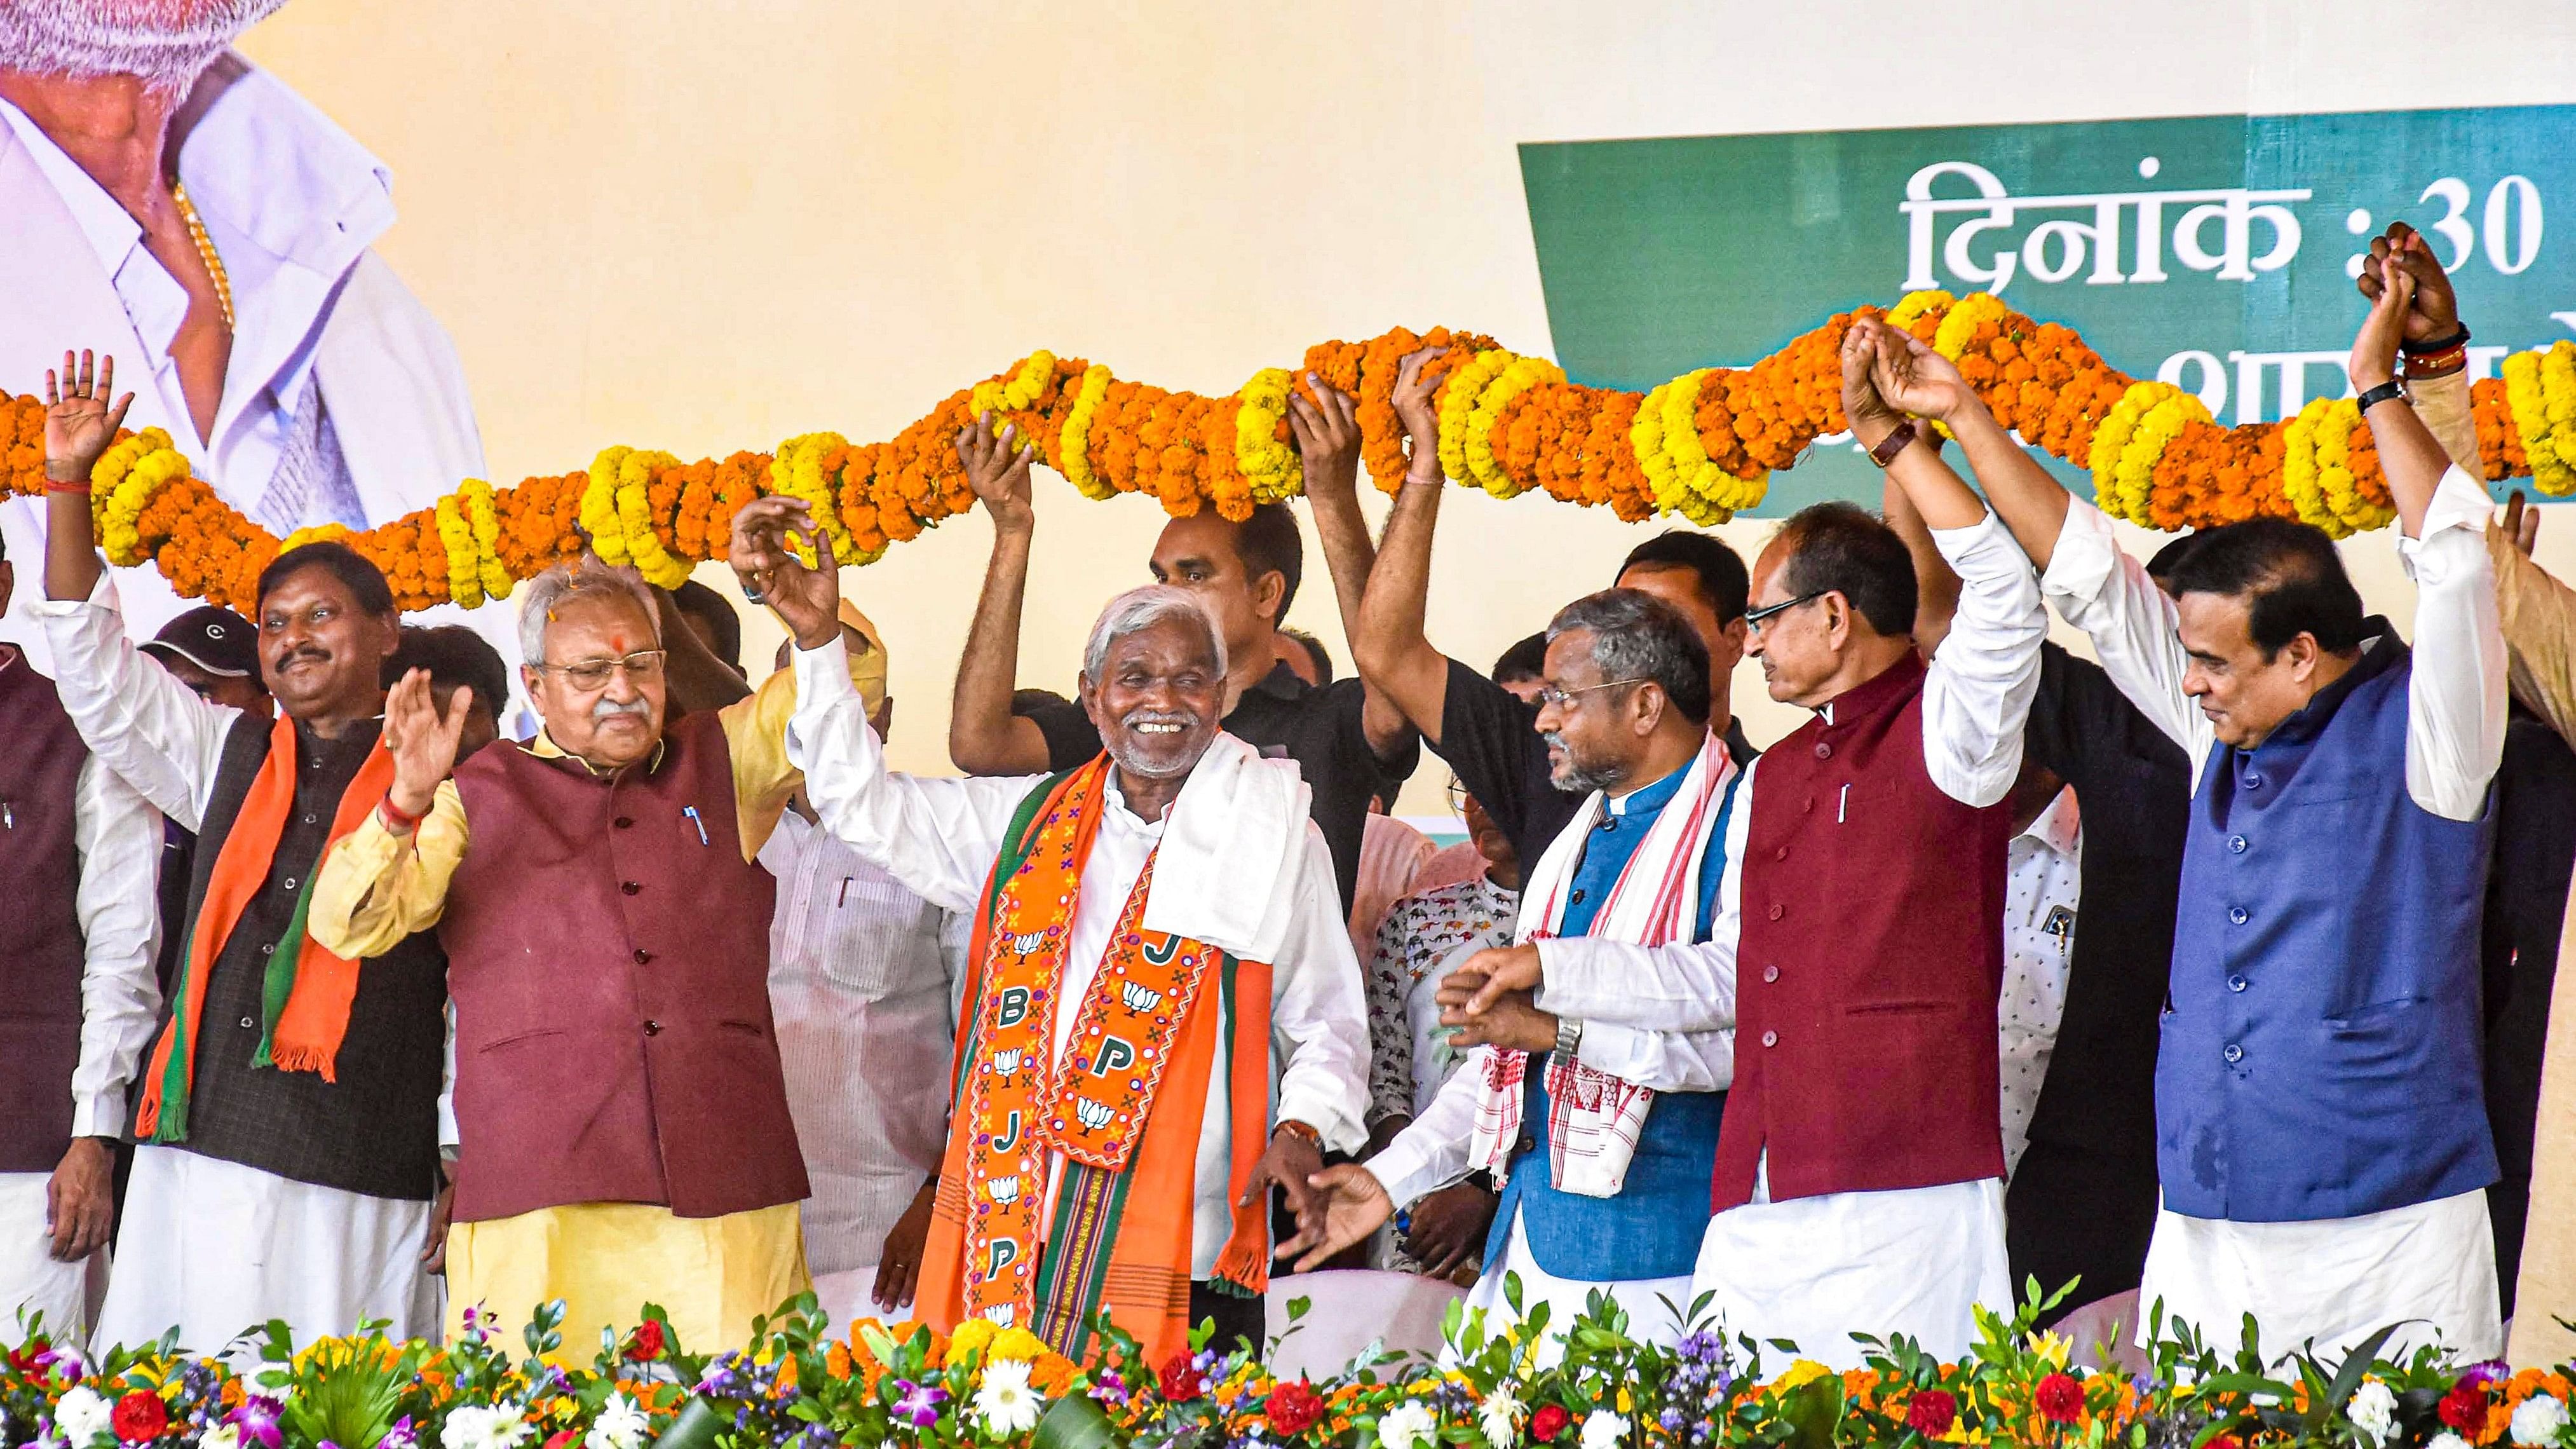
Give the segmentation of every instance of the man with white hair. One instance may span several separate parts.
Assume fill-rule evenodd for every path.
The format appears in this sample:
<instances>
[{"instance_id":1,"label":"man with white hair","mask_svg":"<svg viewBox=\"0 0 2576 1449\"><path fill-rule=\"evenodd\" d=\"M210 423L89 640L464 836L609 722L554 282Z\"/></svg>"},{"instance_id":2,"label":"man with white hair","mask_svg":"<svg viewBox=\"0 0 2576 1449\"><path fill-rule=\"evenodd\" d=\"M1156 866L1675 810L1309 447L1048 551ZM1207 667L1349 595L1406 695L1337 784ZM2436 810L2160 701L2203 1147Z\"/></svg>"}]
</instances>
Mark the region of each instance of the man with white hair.
<instances>
[{"instance_id":1,"label":"man with white hair","mask_svg":"<svg viewBox=\"0 0 2576 1449\"><path fill-rule=\"evenodd\" d=\"M229 47L281 0L8 0L0 5L0 252L12 265L0 288L0 384L27 391L68 341L87 341L120 359L136 395L130 426L165 429L217 494L277 536L334 521L359 530L425 506L485 465L462 370L447 335L371 247L395 221L386 167L305 101ZM155 569L118 571L127 623L142 640L184 607ZM42 500L0 504L0 532L14 557L42 557ZM51 668L25 599L0 622L0 635ZM460 616L509 655L508 620L493 610Z\"/></svg>"},{"instance_id":2,"label":"man with white hair","mask_svg":"<svg viewBox=\"0 0 2576 1449\"><path fill-rule=\"evenodd\" d=\"M520 606L523 681L545 726L530 744L496 743L456 763L469 690L434 699L426 671L410 670L387 696L384 734L394 776L380 803L327 860L314 888L309 927L315 940L354 960L433 926L446 952L454 1013L453 1218L447 1241L451 1331L475 1308L515 1324L548 1300L565 1301L564 1341L579 1346L631 1327L642 1303L661 1304L684 1343L708 1351L747 1340L753 1319L809 1286L796 1209L809 1187L790 1113L766 986L774 881L756 859L797 781L780 748L795 681L779 675L748 700L666 721L665 654L653 598L637 574L588 561L554 567L531 584ZM837 643L838 623L827 611L818 632Z\"/></svg>"},{"instance_id":3,"label":"man with white hair","mask_svg":"<svg viewBox=\"0 0 2576 1449\"><path fill-rule=\"evenodd\" d=\"M841 660L835 573L805 568L786 545L803 502L767 498L739 512L730 557L746 588L767 599L799 635L799 702L786 744L824 825L933 904L978 915L958 1038L955 1102L916 1299L916 1315L945 1331L971 1316L1027 1328L1076 1360L1090 1351L1095 1313L1143 1341L1153 1362L1186 1347L1191 1323L1213 1318L1219 1343L1261 1342L1269 1247L1268 1188L1280 1187L1302 1221L1318 1207L1308 1184L1326 1148L1353 1150L1365 1141L1367 1039L1360 983L1326 844L1308 818L1308 790L1292 761L1271 760L1221 729L1227 669L1220 627L1188 590L1152 585L1113 599L1090 635L1079 687L1105 753L1060 775L945 780L890 773Z\"/></svg>"}]
</instances>

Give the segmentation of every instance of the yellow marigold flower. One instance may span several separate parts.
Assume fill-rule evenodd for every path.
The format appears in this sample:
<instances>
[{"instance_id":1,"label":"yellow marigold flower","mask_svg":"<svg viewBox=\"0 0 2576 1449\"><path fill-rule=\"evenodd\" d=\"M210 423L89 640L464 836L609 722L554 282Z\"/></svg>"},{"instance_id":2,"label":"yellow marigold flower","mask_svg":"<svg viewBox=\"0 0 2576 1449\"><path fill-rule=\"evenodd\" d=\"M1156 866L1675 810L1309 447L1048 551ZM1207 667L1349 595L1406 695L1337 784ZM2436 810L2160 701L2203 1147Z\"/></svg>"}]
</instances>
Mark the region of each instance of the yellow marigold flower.
<instances>
[{"instance_id":1,"label":"yellow marigold flower","mask_svg":"<svg viewBox=\"0 0 2576 1449\"><path fill-rule=\"evenodd\" d=\"M1831 1376L1832 1372L1827 1366L1814 1360L1797 1359L1775 1384L1777 1390L1785 1393L1816 1379Z\"/></svg>"},{"instance_id":2,"label":"yellow marigold flower","mask_svg":"<svg viewBox=\"0 0 2576 1449\"><path fill-rule=\"evenodd\" d=\"M446 578L453 601L463 608L479 607L483 598L471 525L464 516L458 495L447 495L437 500L434 509L435 524L446 559Z\"/></svg>"},{"instance_id":3,"label":"yellow marigold flower","mask_svg":"<svg viewBox=\"0 0 2576 1449\"><path fill-rule=\"evenodd\" d=\"M1519 357L1500 348L1479 354L1467 361L1449 383L1440 407L1438 451L1445 477L1462 484L1472 480L1466 454L1467 439L1477 405L1485 389Z\"/></svg>"},{"instance_id":4,"label":"yellow marigold flower","mask_svg":"<svg viewBox=\"0 0 2576 1449\"><path fill-rule=\"evenodd\" d=\"M595 455L578 509L579 522L591 541L592 551L604 562L613 566L629 563L626 535L619 517L616 490L623 460L633 449L614 444Z\"/></svg>"},{"instance_id":5,"label":"yellow marigold flower","mask_svg":"<svg viewBox=\"0 0 2576 1449\"><path fill-rule=\"evenodd\" d=\"M980 1317L972 1317L961 1323L949 1340L949 1354L953 1358L961 1354L982 1352L992 1345L999 1332L990 1320Z\"/></svg>"},{"instance_id":6,"label":"yellow marigold flower","mask_svg":"<svg viewBox=\"0 0 2576 1449\"><path fill-rule=\"evenodd\" d=\"M993 1339L988 1356L995 1361L1033 1361L1046 1352L1046 1345L1035 1334L1017 1325L1001 1330Z\"/></svg>"},{"instance_id":7,"label":"yellow marigold flower","mask_svg":"<svg viewBox=\"0 0 2576 1449\"><path fill-rule=\"evenodd\" d=\"M1908 329L1925 314L1937 308L1945 309L1955 305L1956 298L1945 290L1931 289L1908 293L1887 315L1887 322L1901 329Z\"/></svg>"},{"instance_id":8,"label":"yellow marigold flower","mask_svg":"<svg viewBox=\"0 0 2576 1449\"><path fill-rule=\"evenodd\" d=\"M1060 435L1055 468L1086 497L1098 500L1115 497L1117 490L1092 469L1088 455L1090 430L1113 379L1108 367L1095 364L1086 370Z\"/></svg>"}]
</instances>

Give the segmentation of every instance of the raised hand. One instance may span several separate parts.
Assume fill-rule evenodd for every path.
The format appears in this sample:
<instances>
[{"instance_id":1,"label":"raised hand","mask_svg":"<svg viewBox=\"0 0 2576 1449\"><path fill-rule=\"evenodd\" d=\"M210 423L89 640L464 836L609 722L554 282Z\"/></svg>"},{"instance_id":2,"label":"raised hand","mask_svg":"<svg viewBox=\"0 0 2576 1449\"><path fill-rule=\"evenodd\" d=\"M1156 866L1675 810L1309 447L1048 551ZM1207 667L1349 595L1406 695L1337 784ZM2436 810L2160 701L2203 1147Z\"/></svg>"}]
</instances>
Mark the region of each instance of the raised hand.
<instances>
[{"instance_id":1,"label":"raised hand","mask_svg":"<svg viewBox=\"0 0 2576 1449\"><path fill-rule=\"evenodd\" d=\"M768 604L795 636L800 649L822 648L839 634L839 567L830 542L804 499L772 495L745 505L735 513L727 558L747 596ZM792 545L801 542L812 551L817 566L806 566Z\"/></svg>"},{"instance_id":2,"label":"raised hand","mask_svg":"<svg viewBox=\"0 0 2576 1449\"><path fill-rule=\"evenodd\" d=\"M1323 1169L1310 1175L1307 1185L1315 1191L1316 1207L1311 1219L1301 1214L1298 1233L1278 1245L1273 1256L1282 1262L1294 1258L1294 1271L1310 1271L1340 1252L1364 1240L1393 1214L1393 1204L1382 1184L1365 1166L1346 1164Z\"/></svg>"},{"instance_id":3,"label":"raised hand","mask_svg":"<svg viewBox=\"0 0 2576 1449\"><path fill-rule=\"evenodd\" d=\"M1025 531L1034 527L1030 467L1035 455L1035 443L1019 445L1016 423L994 429L994 414L986 409L974 423L957 434L956 445L971 486L999 530Z\"/></svg>"},{"instance_id":4,"label":"raised hand","mask_svg":"<svg viewBox=\"0 0 2576 1449\"><path fill-rule=\"evenodd\" d=\"M1422 348L1402 358L1390 401L1402 429L1412 445L1409 478L1439 481L1438 450L1438 417L1433 398L1446 370L1433 366L1445 359L1447 348Z\"/></svg>"},{"instance_id":5,"label":"raised hand","mask_svg":"<svg viewBox=\"0 0 2576 1449\"><path fill-rule=\"evenodd\" d=\"M1312 401L1292 391L1289 400L1289 425L1300 456L1304 491L1309 498L1354 494L1360 459L1361 434L1356 421L1356 400L1309 372L1305 378L1315 397Z\"/></svg>"},{"instance_id":6,"label":"raised hand","mask_svg":"<svg viewBox=\"0 0 2576 1449\"><path fill-rule=\"evenodd\" d=\"M2405 319L2404 342L2417 346L2449 340L2460 332L2456 295L2451 281L2423 236L2404 221L2392 222L2383 235L2373 238L2370 251L2355 281L2359 291L2376 305L2385 287L2387 271L2392 265L2409 273L2415 284L2415 292Z\"/></svg>"},{"instance_id":7,"label":"raised hand","mask_svg":"<svg viewBox=\"0 0 2576 1449\"><path fill-rule=\"evenodd\" d=\"M2418 288L2414 271L2404 266L2385 267L2380 293L2357 335L2348 360L2348 376L2356 392L2364 392L2392 380L2411 309Z\"/></svg>"},{"instance_id":8,"label":"raised hand","mask_svg":"<svg viewBox=\"0 0 2576 1449\"><path fill-rule=\"evenodd\" d=\"M2535 550L2541 515L2539 508L2528 506L2524 492L2516 488L2508 498L2501 527L2505 536L2521 554L2529 558Z\"/></svg>"},{"instance_id":9,"label":"raised hand","mask_svg":"<svg viewBox=\"0 0 2576 1449\"><path fill-rule=\"evenodd\" d=\"M113 391L113 358L83 350L76 355L67 349L60 372L46 370L45 452L48 478L61 482L86 481L100 456L111 446L133 400L131 391L109 404Z\"/></svg>"},{"instance_id":10,"label":"raised hand","mask_svg":"<svg viewBox=\"0 0 2576 1449\"><path fill-rule=\"evenodd\" d=\"M1974 392L1953 362L1911 334L1871 319L1874 325L1864 329L1857 321L1853 330L1866 332L1872 349L1871 374L1874 389L1887 405L1912 415L1946 421L1964 409L1980 406Z\"/></svg>"},{"instance_id":11,"label":"raised hand","mask_svg":"<svg viewBox=\"0 0 2576 1449\"><path fill-rule=\"evenodd\" d=\"M428 670L413 667L387 692L382 733L384 745L394 758L395 779L387 794L394 808L409 817L428 815L439 783L453 772L471 692L463 685L450 692L443 711L434 697Z\"/></svg>"},{"instance_id":12,"label":"raised hand","mask_svg":"<svg viewBox=\"0 0 2576 1449\"><path fill-rule=\"evenodd\" d=\"M1886 326L1874 312L1855 316L1840 347L1841 401L1848 429L1864 447L1874 447L1901 423L1903 415L1880 395L1872 375L1877 358L1876 331Z\"/></svg>"}]
</instances>

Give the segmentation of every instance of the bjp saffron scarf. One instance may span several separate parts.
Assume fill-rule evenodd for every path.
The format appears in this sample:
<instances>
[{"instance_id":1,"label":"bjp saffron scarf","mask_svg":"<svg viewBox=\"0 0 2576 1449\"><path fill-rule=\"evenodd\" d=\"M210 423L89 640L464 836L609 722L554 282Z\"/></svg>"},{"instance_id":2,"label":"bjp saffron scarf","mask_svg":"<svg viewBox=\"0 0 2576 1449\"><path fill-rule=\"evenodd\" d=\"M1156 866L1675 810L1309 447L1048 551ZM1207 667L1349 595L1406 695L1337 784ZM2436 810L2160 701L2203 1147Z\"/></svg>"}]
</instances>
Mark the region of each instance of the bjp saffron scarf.
<instances>
[{"instance_id":1,"label":"bjp saffron scarf","mask_svg":"<svg viewBox=\"0 0 2576 1449\"><path fill-rule=\"evenodd\" d=\"M248 904L265 883L294 802L297 742L294 722L281 713L273 726L267 755L220 847L173 993L175 1008L151 1055L135 1127L141 1140L166 1143L187 1141L189 1104L208 977ZM313 882L330 850L361 823L394 782L393 756L378 742L341 796L323 851L303 884L288 925L265 962L262 1033L251 1065L317 1073L326 1081L336 1081L336 1065L358 981L358 964L326 950L308 936L306 926Z\"/></svg>"},{"instance_id":2,"label":"bjp saffron scarf","mask_svg":"<svg viewBox=\"0 0 2576 1449\"><path fill-rule=\"evenodd\" d=\"M987 887L957 1046L955 1113L942 1167L917 1312L945 1330L971 1315L1027 1327L1069 1358L1087 1354L1096 1312L1146 1344L1157 1361L1187 1342L1197 1156L1209 1077L1220 1051L1226 1054L1231 1112L1231 1231L1211 1273L1219 1290L1253 1297L1267 1290L1267 1201L1240 1205L1268 1135L1270 968L1139 924L1155 870L1151 857L1125 902L1110 943L1082 1000L1066 1002L1060 993L1080 880L1107 804L1105 756L1037 788L1013 821ZM1053 1050L1058 1011L1075 1013L1063 1053Z\"/></svg>"}]
</instances>

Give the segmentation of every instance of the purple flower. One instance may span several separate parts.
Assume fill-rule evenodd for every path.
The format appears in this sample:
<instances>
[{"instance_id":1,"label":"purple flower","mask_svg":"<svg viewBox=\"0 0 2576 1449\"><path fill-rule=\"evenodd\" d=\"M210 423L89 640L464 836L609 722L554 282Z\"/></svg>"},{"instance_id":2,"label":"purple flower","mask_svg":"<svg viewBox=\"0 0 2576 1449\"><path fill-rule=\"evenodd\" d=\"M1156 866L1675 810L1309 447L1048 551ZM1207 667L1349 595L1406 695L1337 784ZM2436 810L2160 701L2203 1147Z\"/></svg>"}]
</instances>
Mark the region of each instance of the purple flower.
<instances>
[{"instance_id":1,"label":"purple flower","mask_svg":"<svg viewBox=\"0 0 2576 1449\"><path fill-rule=\"evenodd\" d=\"M283 1441L281 1427L282 1403L279 1399L264 1395L253 1395L247 1399L228 1416L243 1440L257 1443L264 1449L281 1449Z\"/></svg>"},{"instance_id":2,"label":"purple flower","mask_svg":"<svg viewBox=\"0 0 2576 1449\"><path fill-rule=\"evenodd\" d=\"M2509 1364L2501 1360L2490 1360L2475 1364L2464 1370L2458 1381L2458 1386L2474 1385L2480 1387L2507 1379L2511 1372Z\"/></svg>"},{"instance_id":3,"label":"purple flower","mask_svg":"<svg viewBox=\"0 0 2576 1449\"><path fill-rule=\"evenodd\" d=\"M67 1384L77 1384L87 1375L86 1360L76 1348L53 1345L35 1357L36 1365L59 1373Z\"/></svg>"},{"instance_id":4,"label":"purple flower","mask_svg":"<svg viewBox=\"0 0 2576 1449\"><path fill-rule=\"evenodd\" d=\"M894 1382L901 1394L891 1411L893 1417L904 1421L919 1429L933 1427L939 1418L939 1406L950 1397L945 1389L936 1385L920 1384L898 1379Z\"/></svg>"},{"instance_id":5,"label":"purple flower","mask_svg":"<svg viewBox=\"0 0 2576 1449\"><path fill-rule=\"evenodd\" d=\"M1123 1377L1114 1370L1104 1370L1094 1382L1091 1392L1095 1399L1114 1406L1122 1406L1128 1403L1131 1396Z\"/></svg>"},{"instance_id":6,"label":"purple flower","mask_svg":"<svg viewBox=\"0 0 2576 1449\"><path fill-rule=\"evenodd\" d=\"M406 1415L389 1428L386 1434L379 1442L378 1449L418 1449L418 1430L412 1418Z\"/></svg>"},{"instance_id":7,"label":"purple flower","mask_svg":"<svg viewBox=\"0 0 2576 1449\"><path fill-rule=\"evenodd\" d=\"M1679 1433L1685 1422L1685 1416L1678 1408L1667 1407L1658 1414L1658 1423L1668 1433Z\"/></svg>"}]
</instances>

